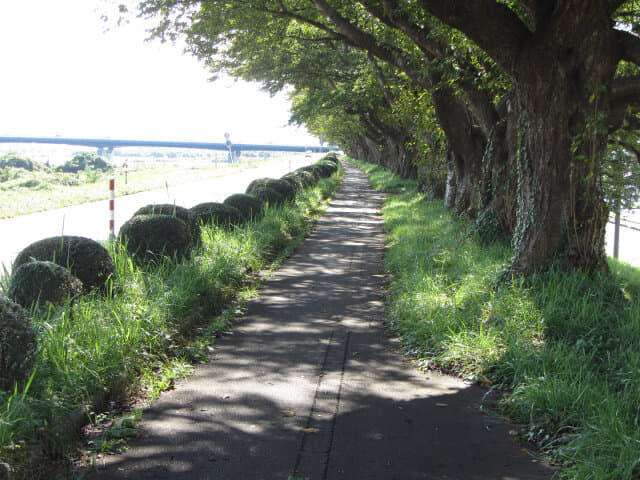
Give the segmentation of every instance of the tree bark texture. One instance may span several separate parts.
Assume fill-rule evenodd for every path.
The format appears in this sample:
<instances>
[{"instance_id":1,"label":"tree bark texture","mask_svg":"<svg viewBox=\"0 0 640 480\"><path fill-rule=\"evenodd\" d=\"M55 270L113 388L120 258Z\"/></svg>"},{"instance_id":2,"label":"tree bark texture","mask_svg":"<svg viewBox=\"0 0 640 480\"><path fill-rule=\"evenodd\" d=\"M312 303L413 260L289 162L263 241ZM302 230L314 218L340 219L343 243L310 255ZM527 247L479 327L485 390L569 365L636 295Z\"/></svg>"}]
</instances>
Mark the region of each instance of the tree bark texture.
<instances>
[{"instance_id":1,"label":"tree bark texture","mask_svg":"<svg viewBox=\"0 0 640 480\"><path fill-rule=\"evenodd\" d=\"M606 134L602 124L608 113L610 92L616 65L615 43L605 12L606 2L599 0L569 1L558 7L548 27L537 31L522 45L513 74L515 91L513 103L517 142L516 161L518 177L518 200L517 225L514 237L516 252L511 268L526 273L543 266L549 259L559 256L586 270L605 267L604 238L607 215L600 182L600 163L606 148Z\"/></svg>"}]
</instances>

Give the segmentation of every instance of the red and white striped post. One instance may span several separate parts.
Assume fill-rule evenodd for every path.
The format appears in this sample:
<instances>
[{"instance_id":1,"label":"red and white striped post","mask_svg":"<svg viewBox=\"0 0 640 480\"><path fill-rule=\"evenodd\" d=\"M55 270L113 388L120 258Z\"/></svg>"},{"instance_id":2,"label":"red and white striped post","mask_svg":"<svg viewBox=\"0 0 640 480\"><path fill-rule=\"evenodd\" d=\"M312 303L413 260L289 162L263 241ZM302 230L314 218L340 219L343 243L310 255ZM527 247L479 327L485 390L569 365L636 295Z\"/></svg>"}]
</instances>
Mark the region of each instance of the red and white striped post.
<instances>
[{"instance_id":1,"label":"red and white striped post","mask_svg":"<svg viewBox=\"0 0 640 480\"><path fill-rule=\"evenodd\" d=\"M109 180L109 226L110 238L112 241L115 237L115 217L114 213L115 197L115 181L112 176Z\"/></svg>"}]
</instances>

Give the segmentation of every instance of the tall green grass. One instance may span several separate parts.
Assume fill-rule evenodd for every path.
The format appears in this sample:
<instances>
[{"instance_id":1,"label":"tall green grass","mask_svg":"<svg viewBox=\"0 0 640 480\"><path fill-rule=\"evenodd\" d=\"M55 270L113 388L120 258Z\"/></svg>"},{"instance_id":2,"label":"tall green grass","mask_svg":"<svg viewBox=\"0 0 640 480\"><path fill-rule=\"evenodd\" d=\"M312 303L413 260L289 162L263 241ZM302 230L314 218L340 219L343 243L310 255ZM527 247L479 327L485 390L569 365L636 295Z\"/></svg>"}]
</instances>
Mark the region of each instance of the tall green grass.
<instances>
[{"instance_id":1,"label":"tall green grass","mask_svg":"<svg viewBox=\"0 0 640 480\"><path fill-rule=\"evenodd\" d=\"M501 389L504 393L499 408L517 422L524 424L522 438L535 443L546 456L562 465L561 478L582 479L640 479L640 270L610 260L611 274L587 274L555 268L507 283L500 279L512 254L509 245L497 244L487 247L474 236L472 225L457 219L437 201L427 201L412 182L406 182L373 165L358 163L368 174L375 187L389 192L382 212L389 238L386 268L391 278L389 290L389 325L403 340L407 350L426 366L442 369Z\"/></svg>"},{"instance_id":2,"label":"tall green grass","mask_svg":"<svg viewBox=\"0 0 640 480\"><path fill-rule=\"evenodd\" d=\"M215 227L203 227L203 245L187 260L179 264L169 259L159 264L141 268L120 247L109 245L116 267L117 278L109 296L88 295L49 313L34 312L39 344L35 371L27 384L19 386L12 392L0 392L0 479L10 470L11 478L52 478L57 464L63 476L68 464L65 460L78 436L80 424L94 420L105 407L125 403L132 395L154 397L177 376L186 374L195 362L203 360L214 339L231 328L238 306L255 288L255 273L270 268L290 253L311 229L314 220L324 208L324 201L337 190L343 175L342 171L330 178L321 180L315 187L300 193L292 204L268 209L262 221L229 231ZM0 293L6 286L6 282L1 282Z\"/></svg>"}]
</instances>

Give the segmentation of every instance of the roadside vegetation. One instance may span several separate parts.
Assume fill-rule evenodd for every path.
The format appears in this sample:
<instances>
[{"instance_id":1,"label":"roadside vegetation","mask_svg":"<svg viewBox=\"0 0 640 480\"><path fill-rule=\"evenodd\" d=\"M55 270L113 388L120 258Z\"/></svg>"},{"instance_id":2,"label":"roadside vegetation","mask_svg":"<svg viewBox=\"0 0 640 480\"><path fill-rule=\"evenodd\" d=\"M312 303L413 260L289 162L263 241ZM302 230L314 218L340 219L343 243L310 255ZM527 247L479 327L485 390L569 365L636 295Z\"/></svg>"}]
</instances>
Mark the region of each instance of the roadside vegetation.
<instances>
[{"instance_id":1,"label":"roadside vegetation","mask_svg":"<svg viewBox=\"0 0 640 480\"><path fill-rule=\"evenodd\" d=\"M501 395L497 408L521 426L520 438L534 444L545 456L563 467L560 478L581 479L634 479L640 476L640 432L638 428L640 404L640 270L609 259L610 275L596 271L590 275L560 266L519 278L504 278L514 251L507 242L488 243L476 234L475 223L455 218L452 211L443 207L442 201L427 200L415 181L401 179L379 166L358 162L358 166L366 171L375 187L388 193L382 214L388 234L386 268L390 278L388 327L402 338L406 350L426 368L441 370L475 381Z\"/></svg>"},{"instance_id":2,"label":"roadside vegetation","mask_svg":"<svg viewBox=\"0 0 640 480\"><path fill-rule=\"evenodd\" d=\"M104 168L97 168L95 163L82 163L75 160L84 154L78 155L60 167L54 167L38 163L15 154L6 154L0 160L0 193L4 201L0 205L0 218L8 218L19 215L38 212L93 201L108 199L108 179L113 175L119 196L209 179L228 174L236 170L256 165L263 160L254 159L237 164L213 164L204 160L194 161L184 161L174 160L163 163L133 163L127 171L121 167L116 169Z\"/></svg>"},{"instance_id":3,"label":"roadside vegetation","mask_svg":"<svg viewBox=\"0 0 640 480\"><path fill-rule=\"evenodd\" d=\"M111 243L108 248L115 265L115 279L106 295L95 291L60 306L30 310L37 333L38 346L32 375L8 391L0 391L0 478L67 478L71 466L70 458L78 458L78 439L82 425L95 426L101 434L92 438L87 451L80 452L87 459L106 450L125 448L123 439L134 434L133 427L141 412L130 409L134 399L149 401L171 386L175 378L186 375L215 348L215 338L230 330L246 299L255 294L261 278L292 252L308 233L330 197L340 185L344 173L341 169L332 176L315 181L313 186L299 190L293 200L276 207L266 206L260 219L237 227L202 225L202 243L183 261L169 259L142 263L131 257L122 245ZM7 296L8 282L6 277L0 284L0 296ZM124 411L115 423L113 411Z\"/></svg>"}]
</instances>

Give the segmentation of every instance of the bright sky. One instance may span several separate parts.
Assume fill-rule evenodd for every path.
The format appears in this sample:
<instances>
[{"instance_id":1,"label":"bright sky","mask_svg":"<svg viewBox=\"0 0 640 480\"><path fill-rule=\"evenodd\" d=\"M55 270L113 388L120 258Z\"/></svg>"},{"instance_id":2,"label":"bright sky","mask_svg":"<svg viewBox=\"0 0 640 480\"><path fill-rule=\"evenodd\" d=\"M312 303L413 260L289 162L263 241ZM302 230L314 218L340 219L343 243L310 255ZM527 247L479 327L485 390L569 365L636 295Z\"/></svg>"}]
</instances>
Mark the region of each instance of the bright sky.
<instances>
[{"instance_id":1,"label":"bright sky","mask_svg":"<svg viewBox=\"0 0 640 480\"><path fill-rule=\"evenodd\" d=\"M133 17L129 24L107 30L100 17L110 6L103 0L0 0L0 135L23 136L49 136L167 140L224 141L223 134L228 131L234 143L252 143L319 144L306 130L288 126L289 102L283 94L272 98L257 85L228 79L209 82L210 73L195 58L182 52L181 47L156 41L146 42L148 23Z\"/></svg>"}]
</instances>

